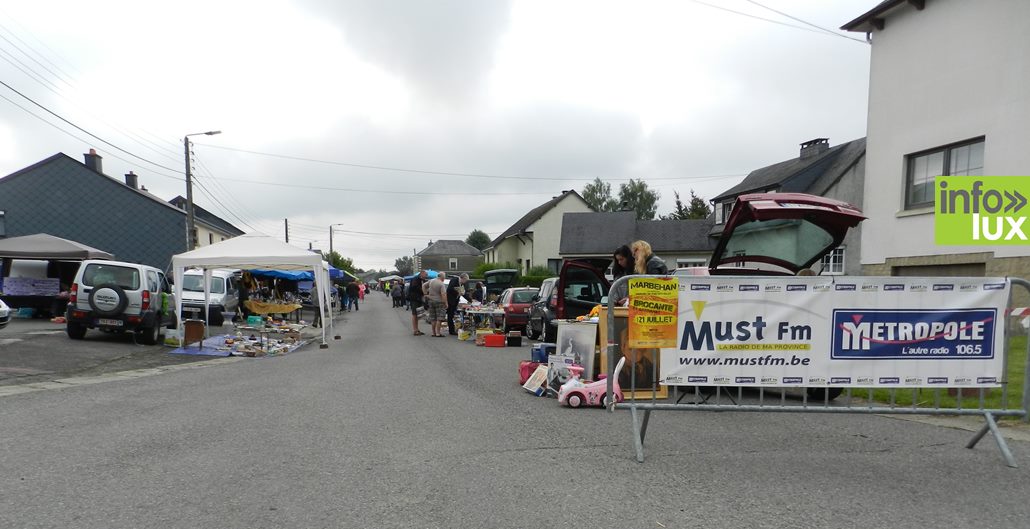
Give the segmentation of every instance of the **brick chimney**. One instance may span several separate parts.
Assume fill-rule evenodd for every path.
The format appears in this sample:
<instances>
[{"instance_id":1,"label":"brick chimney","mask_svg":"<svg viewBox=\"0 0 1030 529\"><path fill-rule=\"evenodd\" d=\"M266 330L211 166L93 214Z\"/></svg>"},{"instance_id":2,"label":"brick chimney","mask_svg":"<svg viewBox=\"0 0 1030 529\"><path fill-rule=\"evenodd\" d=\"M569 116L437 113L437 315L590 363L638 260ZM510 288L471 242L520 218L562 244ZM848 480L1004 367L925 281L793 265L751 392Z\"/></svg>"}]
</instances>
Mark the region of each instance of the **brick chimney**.
<instances>
[{"instance_id":1,"label":"brick chimney","mask_svg":"<svg viewBox=\"0 0 1030 529\"><path fill-rule=\"evenodd\" d=\"M804 160L821 154L825 152L829 149L828 138L816 138L800 144L801 147L800 152L800 159Z\"/></svg>"},{"instance_id":2,"label":"brick chimney","mask_svg":"<svg viewBox=\"0 0 1030 529\"><path fill-rule=\"evenodd\" d=\"M135 175L133 171L128 172L130 173L125 174L125 181L126 185L134 189L138 189L138 175Z\"/></svg>"},{"instance_id":3,"label":"brick chimney","mask_svg":"<svg viewBox=\"0 0 1030 529\"><path fill-rule=\"evenodd\" d=\"M96 153L95 149L91 148L88 154L84 154L85 161L85 165L90 169L98 173L103 174L102 161L102 157Z\"/></svg>"}]
</instances>

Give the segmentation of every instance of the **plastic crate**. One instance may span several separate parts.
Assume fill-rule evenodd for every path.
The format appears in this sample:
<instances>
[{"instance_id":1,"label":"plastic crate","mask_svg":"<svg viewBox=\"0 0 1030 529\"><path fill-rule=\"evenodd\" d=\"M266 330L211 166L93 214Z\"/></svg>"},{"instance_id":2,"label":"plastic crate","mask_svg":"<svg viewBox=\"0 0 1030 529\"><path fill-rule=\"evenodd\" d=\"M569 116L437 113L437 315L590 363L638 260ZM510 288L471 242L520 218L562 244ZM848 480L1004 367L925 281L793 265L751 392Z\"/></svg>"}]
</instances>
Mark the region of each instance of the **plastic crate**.
<instances>
[{"instance_id":1,"label":"plastic crate","mask_svg":"<svg viewBox=\"0 0 1030 529\"><path fill-rule=\"evenodd\" d=\"M505 343L506 339L505 335L501 334L492 334L484 336L484 345L487 347L505 347Z\"/></svg>"}]
</instances>

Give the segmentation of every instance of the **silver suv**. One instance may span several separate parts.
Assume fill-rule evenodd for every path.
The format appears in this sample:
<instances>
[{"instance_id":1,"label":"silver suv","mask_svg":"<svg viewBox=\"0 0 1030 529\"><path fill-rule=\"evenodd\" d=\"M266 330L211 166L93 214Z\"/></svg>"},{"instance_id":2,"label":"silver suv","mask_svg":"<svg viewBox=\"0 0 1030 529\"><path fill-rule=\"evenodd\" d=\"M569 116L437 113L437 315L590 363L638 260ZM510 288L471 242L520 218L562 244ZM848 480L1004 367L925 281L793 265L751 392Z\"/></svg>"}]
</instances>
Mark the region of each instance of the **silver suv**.
<instances>
[{"instance_id":1,"label":"silver suv","mask_svg":"<svg viewBox=\"0 0 1030 529\"><path fill-rule=\"evenodd\" d=\"M174 314L175 300L164 273L156 268L134 263L100 260L86 260L80 266L72 285L67 313L67 334L72 339L82 339L88 329L95 328L107 331L126 331L135 332L143 344L152 345L159 343L165 327L174 329L177 319Z\"/></svg>"}]
</instances>

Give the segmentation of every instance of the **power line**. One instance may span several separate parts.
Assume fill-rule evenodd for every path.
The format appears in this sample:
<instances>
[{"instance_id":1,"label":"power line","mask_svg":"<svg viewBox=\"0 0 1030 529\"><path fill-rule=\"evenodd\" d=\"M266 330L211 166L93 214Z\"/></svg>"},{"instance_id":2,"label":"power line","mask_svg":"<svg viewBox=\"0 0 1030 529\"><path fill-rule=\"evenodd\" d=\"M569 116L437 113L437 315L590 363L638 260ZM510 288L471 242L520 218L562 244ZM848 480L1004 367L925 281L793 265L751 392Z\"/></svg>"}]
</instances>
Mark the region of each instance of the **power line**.
<instances>
[{"instance_id":1,"label":"power line","mask_svg":"<svg viewBox=\"0 0 1030 529\"><path fill-rule=\"evenodd\" d=\"M829 29L806 21L762 4L754 0L746 0L750 3L757 6L773 12L790 19L801 23L831 35L838 37L856 41L864 44L868 44L865 40L856 38L841 34Z\"/></svg>"},{"instance_id":2,"label":"power line","mask_svg":"<svg viewBox=\"0 0 1030 529\"><path fill-rule=\"evenodd\" d=\"M4 81L0 80L0 85L2 85L44 111L76 129L105 144L119 151L157 167L171 171L179 174L181 171L157 163L137 155L113 144L90 132L70 121L12 87ZM178 177L168 177L172 179Z\"/></svg>"},{"instance_id":3,"label":"power line","mask_svg":"<svg viewBox=\"0 0 1030 529\"><path fill-rule=\"evenodd\" d=\"M785 22L767 18L713 4L699 0L690 0L694 3L742 16L759 20L787 27L819 34L824 34L823 31L790 24ZM835 36L843 37L860 42L865 43L865 41L834 33Z\"/></svg>"},{"instance_id":4,"label":"power line","mask_svg":"<svg viewBox=\"0 0 1030 529\"><path fill-rule=\"evenodd\" d=\"M457 191L449 192L430 192L362 189L307 185L291 183L279 183L267 182L221 177L212 177L223 180L239 182L258 185L264 185L282 187L310 189L332 191L340 191L358 193L391 194L414 195L430 195L453 196L457 195L480 196L527 196L554 195L554 192L543 191L539 192L512 192L494 193L472 192L461 192Z\"/></svg>"},{"instance_id":5,"label":"power line","mask_svg":"<svg viewBox=\"0 0 1030 529\"><path fill-rule=\"evenodd\" d=\"M536 177L456 172L403 168L318 159L257 151L203 143L195 143L203 146L237 152L297 161L358 168L444 176L450 176L518 180L563 181L592 181L596 178L567 177ZM719 175L707 175L680 177L668 177L649 179L650 180L672 180L718 178L744 176L739 174L723 174ZM630 180L634 178L617 178L612 181Z\"/></svg>"}]
</instances>

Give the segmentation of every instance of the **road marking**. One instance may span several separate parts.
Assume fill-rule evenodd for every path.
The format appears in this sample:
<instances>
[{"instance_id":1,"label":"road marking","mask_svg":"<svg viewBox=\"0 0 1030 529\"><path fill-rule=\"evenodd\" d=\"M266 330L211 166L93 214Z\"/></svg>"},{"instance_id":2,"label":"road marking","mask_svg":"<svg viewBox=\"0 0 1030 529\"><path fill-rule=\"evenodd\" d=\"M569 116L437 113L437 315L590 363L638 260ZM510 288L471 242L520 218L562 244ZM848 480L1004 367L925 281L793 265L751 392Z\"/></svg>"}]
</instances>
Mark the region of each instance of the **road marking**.
<instances>
[{"instance_id":1,"label":"road marking","mask_svg":"<svg viewBox=\"0 0 1030 529\"><path fill-rule=\"evenodd\" d=\"M122 380L128 380L175 371L201 368L209 366L231 363L245 360L245 357L223 357L205 361L143 369L131 370L109 373L96 376L69 377L50 381L7 386L0 386L0 398L12 395L44 390L61 389L85 385Z\"/></svg>"},{"instance_id":2,"label":"road marking","mask_svg":"<svg viewBox=\"0 0 1030 529\"><path fill-rule=\"evenodd\" d=\"M27 335L50 335L63 334L66 332L62 330L57 330L53 331L38 331L21 333Z\"/></svg>"},{"instance_id":3,"label":"road marking","mask_svg":"<svg viewBox=\"0 0 1030 529\"><path fill-rule=\"evenodd\" d=\"M22 339L14 338L8 338L4 339L0 339L0 345L6 345L11 344L22 341Z\"/></svg>"}]
</instances>

